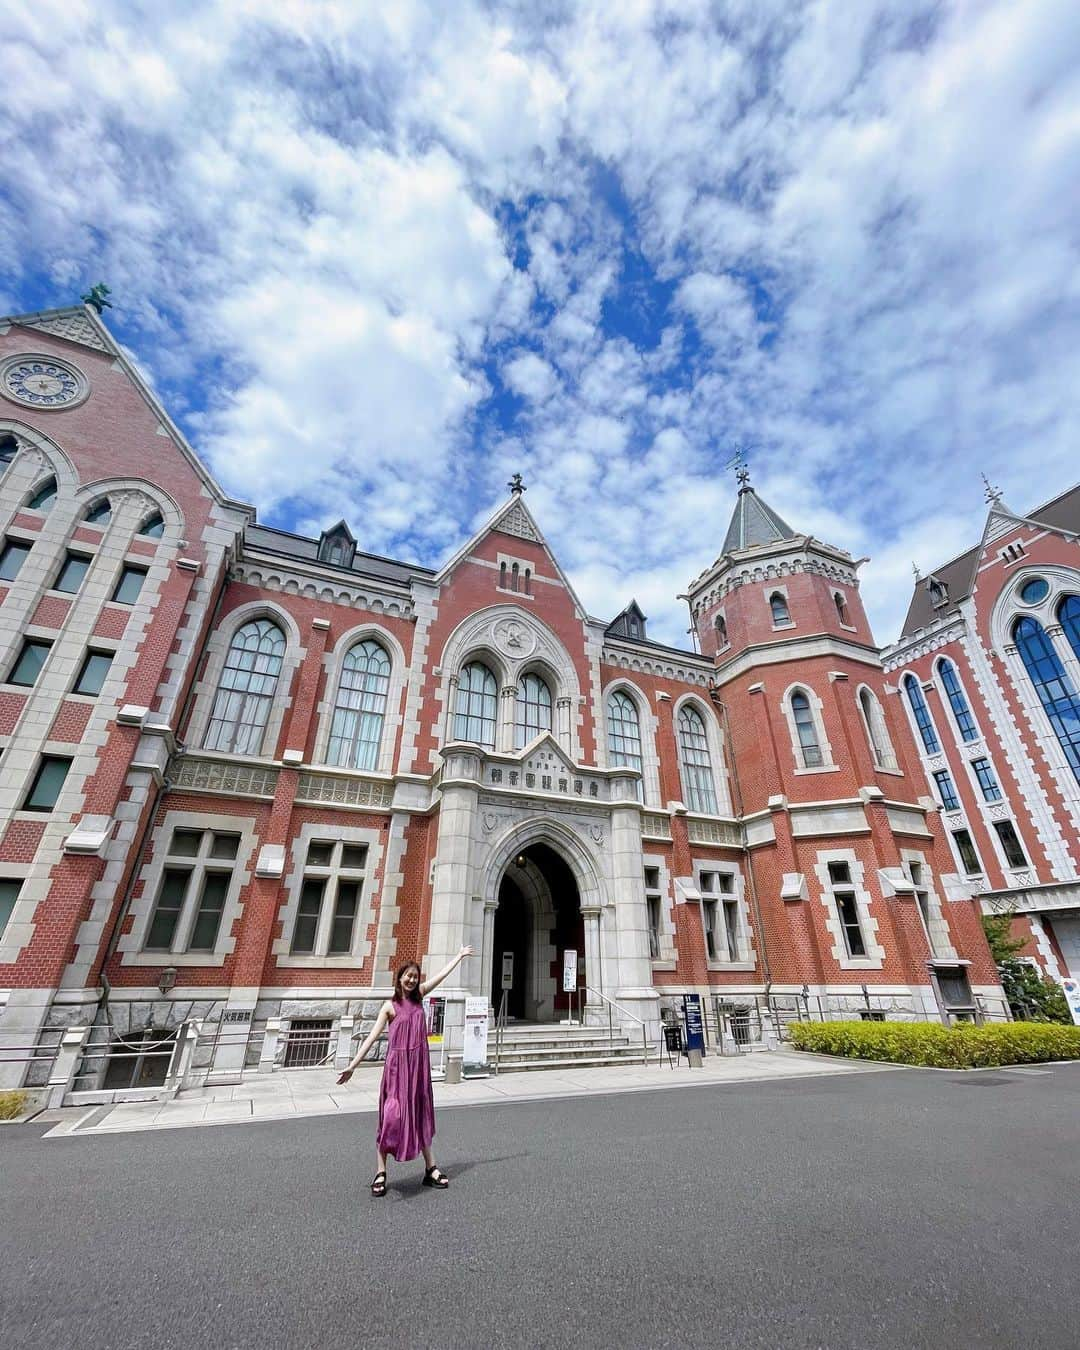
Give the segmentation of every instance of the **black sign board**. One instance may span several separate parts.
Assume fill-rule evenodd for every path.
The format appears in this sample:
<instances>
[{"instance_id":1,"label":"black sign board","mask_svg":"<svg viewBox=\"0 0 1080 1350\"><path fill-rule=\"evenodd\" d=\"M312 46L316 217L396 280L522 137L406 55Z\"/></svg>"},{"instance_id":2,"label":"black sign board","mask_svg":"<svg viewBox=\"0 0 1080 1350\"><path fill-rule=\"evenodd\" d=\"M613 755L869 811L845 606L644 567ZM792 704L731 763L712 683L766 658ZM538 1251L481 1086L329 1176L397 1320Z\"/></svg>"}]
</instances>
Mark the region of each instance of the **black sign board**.
<instances>
[{"instance_id":1,"label":"black sign board","mask_svg":"<svg viewBox=\"0 0 1080 1350\"><path fill-rule=\"evenodd\" d=\"M684 1018L686 1029L686 1051L704 1051L704 1033L701 996L697 994L684 994L682 998Z\"/></svg>"}]
</instances>

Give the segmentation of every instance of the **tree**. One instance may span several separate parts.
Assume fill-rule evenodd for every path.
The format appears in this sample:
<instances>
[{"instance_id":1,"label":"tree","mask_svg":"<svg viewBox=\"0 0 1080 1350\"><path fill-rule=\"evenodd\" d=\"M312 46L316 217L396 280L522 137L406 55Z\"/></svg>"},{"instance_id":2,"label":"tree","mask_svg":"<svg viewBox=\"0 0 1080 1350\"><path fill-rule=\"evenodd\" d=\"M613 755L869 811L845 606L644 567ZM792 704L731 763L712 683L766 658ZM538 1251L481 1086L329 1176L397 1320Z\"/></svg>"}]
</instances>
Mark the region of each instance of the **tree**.
<instances>
[{"instance_id":1,"label":"tree","mask_svg":"<svg viewBox=\"0 0 1080 1350\"><path fill-rule=\"evenodd\" d=\"M1044 975L1031 963L1016 956L1027 943L1027 937L1016 939L1011 936L1012 911L982 915L982 923L991 953L996 963L1004 993L1014 1017L1030 1021L1071 1023L1072 1019L1063 992L1058 984Z\"/></svg>"}]
</instances>

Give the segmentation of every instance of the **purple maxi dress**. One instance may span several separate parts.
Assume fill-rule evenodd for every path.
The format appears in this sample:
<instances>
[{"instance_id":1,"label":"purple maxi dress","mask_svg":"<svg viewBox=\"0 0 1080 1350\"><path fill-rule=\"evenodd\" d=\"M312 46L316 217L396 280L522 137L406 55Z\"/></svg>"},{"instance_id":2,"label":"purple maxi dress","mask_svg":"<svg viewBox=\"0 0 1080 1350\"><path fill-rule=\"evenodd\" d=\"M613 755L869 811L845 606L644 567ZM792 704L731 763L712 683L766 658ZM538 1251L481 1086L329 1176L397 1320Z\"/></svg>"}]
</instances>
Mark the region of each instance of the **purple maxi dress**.
<instances>
[{"instance_id":1,"label":"purple maxi dress","mask_svg":"<svg viewBox=\"0 0 1080 1350\"><path fill-rule=\"evenodd\" d=\"M430 1069L425 1012L422 1004L404 999L394 1005L396 1013L389 1025L387 1051L380 1089L377 1147L380 1153L392 1155L401 1163L418 1156L431 1142L435 1134L434 1106Z\"/></svg>"}]
</instances>

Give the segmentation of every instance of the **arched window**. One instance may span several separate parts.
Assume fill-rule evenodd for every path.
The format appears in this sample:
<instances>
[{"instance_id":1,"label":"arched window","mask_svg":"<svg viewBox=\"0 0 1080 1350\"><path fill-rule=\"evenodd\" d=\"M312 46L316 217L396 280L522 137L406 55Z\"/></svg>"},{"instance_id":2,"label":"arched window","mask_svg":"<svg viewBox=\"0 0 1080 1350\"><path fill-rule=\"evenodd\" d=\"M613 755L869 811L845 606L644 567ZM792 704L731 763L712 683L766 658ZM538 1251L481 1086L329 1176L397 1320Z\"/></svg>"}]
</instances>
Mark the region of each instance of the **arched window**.
<instances>
[{"instance_id":1,"label":"arched window","mask_svg":"<svg viewBox=\"0 0 1080 1350\"><path fill-rule=\"evenodd\" d=\"M281 669L286 643L284 635L277 625L266 619L258 619L241 626L233 636L219 682L203 748L243 754L258 754L262 752L263 737Z\"/></svg>"},{"instance_id":2,"label":"arched window","mask_svg":"<svg viewBox=\"0 0 1080 1350\"><path fill-rule=\"evenodd\" d=\"M478 662L472 662L465 666L459 675L455 708L454 739L473 742L494 749L497 714L497 688L495 678L486 666Z\"/></svg>"},{"instance_id":3,"label":"arched window","mask_svg":"<svg viewBox=\"0 0 1080 1350\"><path fill-rule=\"evenodd\" d=\"M11 462L15 457L18 451L18 443L15 437L12 433L5 433L0 436L0 464L6 464Z\"/></svg>"},{"instance_id":4,"label":"arched window","mask_svg":"<svg viewBox=\"0 0 1080 1350\"><path fill-rule=\"evenodd\" d=\"M521 749L541 733L552 730L552 701L549 687L541 677L533 673L528 673L519 681L515 702L515 749Z\"/></svg>"},{"instance_id":5,"label":"arched window","mask_svg":"<svg viewBox=\"0 0 1080 1350\"><path fill-rule=\"evenodd\" d=\"M896 770L897 763L888 733L882 708L876 696L866 687L859 692L859 700L874 761L879 767Z\"/></svg>"},{"instance_id":6,"label":"arched window","mask_svg":"<svg viewBox=\"0 0 1080 1350\"><path fill-rule=\"evenodd\" d=\"M1013 631L1014 640L1046 714L1075 777L1080 781L1080 698L1042 626L1032 618L1024 617L1017 622Z\"/></svg>"},{"instance_id":7,"label":"arched window","mask_svg":"<svg viewBox=\"0 0 1080 1350\"><path fill-rule=\"evenodd\" d=\"M790 704L799 744L799 751L803 766L807 768L822 767L823 757L816 726L808 696L803 690L795 690L791 696Z\"/></svg>"},{"instance_id":8,"label":"arched window","mask_svg":"<svg viewBox=\"0 0 1080 1350\"><path fill-rule=\"evenodd\" d=\"M904 688L926 752L930 754L940 753L940 746L920 684L914 676L910 674L905 677Z\"/></svg>"},{"instance_id":9,"label":"arched window","mask_svg":"<svg viewBox=\"0 0 1080 1350\"><path fill-rule=\"evenodd\" d=\"M89 509L84 518L86 523L104 525L110 521L112 515L111 504L108 498L102 498Z\"/></svg>"},{"instance_id":10,"label":"arched window","mask_svg":"<svg viewBox=\"0 0 1080 1350\"><path fill-rule=\"evenodd\" d=\"M511 587L512 591L517 592L519 588L519 574L520 570L518 562L514 562L511 566Z\"/></svg>"},{"instance_id":11,"label":"arched window","mask_svg":"<svg viewBox=\"0 0 1080 1350\"><path fill-rule=\"evenodd\" d=\"M1064 598L1060 604L1057 613L1058 619L1077 659L1080 660L1080 596L1070 595Z\"/></svg>"},{"instance_id":12,"label":"arched window","mask_svg":"<svg viewBox=\"0 0 1080 1350\"><path fill-rule=\"evenodd\" d=\"M633 700L623 690L615 690L607 700L607 733L610 767L626 767L642 771L642 746L638 710Z\"/></svg>"},{"instance_id":13,"label":"arched window","mask_svg":"<svg viewBox=\"0 0 1080 1350\"><path fill-rule=\"evenodd\" d=\"M717 636L718 647L723 648L729 645L729 641L726 620L723 615L718 615L715 620L715 628Z\"/></svg>"},{"instance_id":14,"label":"arched window","mask_svg":"<svg viewBox=\"0 0 1080 1350\"><path fill-rule=\"evenodd\" d=\"M976 740L978 736L978 731L953 663L947 659L941 659L937 666L959 731L965 742Z\"/></svg>"},{"instance_id":15,"label":"arched window","mask_svg":"<svg viewBox=\"0 0 1080 1350\"><path fill-rule=\"evenodd\" d=\"M779 592L775 592L770 597L769 602L771 610L773 625L790 623L790 615L786 598Z\"/></svg>"},{"instance_id":16,"label":"arched window","mask_svg":"<svg viewBox=\"0 0 1080 1350\"><path fill-rule=\"evenodd\" d=\"M49 511L56 501L57 493L57 485L54 477L50 477L43 482L33 493L26 503L27 508L44 512Z\"/></svg>"},{"instance_id":17,"label":"arched window","mask_svg":"<svg viewBox=\"0 0 1080 1350\"><path fill-rule=\"evenodd\" d=\"M845 626L851 627L849 614L844 596L839 592L834 592L834 602L836 609L839 622Z\"/></svg>"},{"instance_id":18,"label":"arched window","mask_svg":"<svg viewBox=\"0 0 1080 1350\"><path fill-rule=\"evenodd\" d=\"M687 806L692 811L714 814L718 813L714 781L705 725L699 712L691 706L686 705L679 710L678 725L683 784Z\"/></svg>"},{"instance_id":19,"label":"arched window","mask_svg":"<svg viewBox=\"0 0 1080 1350\"><path fill-rule=\"evenodd\" d=\"M328 750L328 760L331 764L369 771L377 768L388 691L391 663L386 651L373 640L364 640L351 647L345 656L336 698Z\"/></svg>"},{"instance_id":20,"label":"arched window","mask_svg":"<svg viewBox=\"0 0 1080 1350\"><path fill-rule=\"evenodd\" d=\"M500 562L500 575L499 586L502 590L507 588L507 564L504 562Z\"/></svg>"},{"instance_id":21,"label":"arched window","mask_svg":"<svg viewBox=\"0 0 1080 1350\"><path fill-rule=\"evenodd\" d=\"M532 595L531 582L532 575L530 567L525 567L523 574L523 588L526 595Z\"/></svg>"},{"instance_id":22,"label":"arched window","mask_svg":"<svg viewBox=\"0 0 1080 1350\"><path fill-rule=\"evenodd\" d=\"M164 531L164 520L160 513L154 513L145 520L138 530L140 536L152 538L162 538Z\"/></svg>"}]
</instances>

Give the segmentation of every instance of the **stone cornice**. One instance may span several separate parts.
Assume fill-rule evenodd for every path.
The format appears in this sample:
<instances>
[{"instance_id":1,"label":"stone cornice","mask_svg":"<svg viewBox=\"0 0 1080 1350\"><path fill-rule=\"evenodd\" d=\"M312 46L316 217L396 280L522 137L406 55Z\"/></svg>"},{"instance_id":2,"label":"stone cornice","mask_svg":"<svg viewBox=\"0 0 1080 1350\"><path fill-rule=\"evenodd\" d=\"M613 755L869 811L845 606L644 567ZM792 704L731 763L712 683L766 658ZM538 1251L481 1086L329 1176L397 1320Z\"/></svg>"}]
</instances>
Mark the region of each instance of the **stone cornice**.
<instances>
[{"instance_id":1,"label":"stone cornice","mask_svg":"<svg viewBox=\"0 0 1080 1350\"><path fill-rule=\"evenodd\" d=\"M350 579L329 570L268 554L262 554L256 549L245 548L244 555L232 568L232 578L268 592L294 594L310 600L319 600L398 618L411 618L414 612L412 600L405 587L364 578Z\"/></svg>"}]
</instances>

